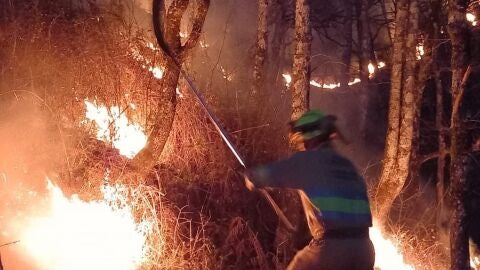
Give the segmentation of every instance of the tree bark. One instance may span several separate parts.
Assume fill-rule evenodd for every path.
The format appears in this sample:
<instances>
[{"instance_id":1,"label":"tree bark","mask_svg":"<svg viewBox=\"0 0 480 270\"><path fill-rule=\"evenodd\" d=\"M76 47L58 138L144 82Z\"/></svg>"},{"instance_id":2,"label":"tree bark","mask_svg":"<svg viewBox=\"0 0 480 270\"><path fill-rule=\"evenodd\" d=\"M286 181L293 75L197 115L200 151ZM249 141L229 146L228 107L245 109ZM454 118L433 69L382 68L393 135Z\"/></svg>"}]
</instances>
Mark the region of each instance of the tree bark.
<instances>
[{"instance_id":1,"label":"tree bark","mask_svg":"<svg viewBox=\"0 0 480 270\"><path fill-rule=\"evenodd\" d=\"M462 121L460 113L460 109L466 82L470 73L470 68L467 69L468 64L467 55L467 46L469 39L469 35L468 26L465 18L468 1L462 0L449 0L448 7L448 25L447 29L451 40L452 50L451 66L452 70L452 80L451 84L452 102L452 113L450 121L451 141L450 152L451 162L450 166L451 184L451 202L453 207L453 211L450 228L450 236L451 270L463 270L470 269L469 262L468 229L465 206L466 186L465 170L467 159L466 153L467 147L466 137L462 125Z\"/></svg>"},{"instance_id":2,"label":"tree bark","mask_svg":"<svg viewBox=\"0 0 480 270\"><path fill-rule=\"evenodd\" d=\"M407 35L407 30L409 15L410 0L398 0L397 5L396 26L393 47L392 66L391 85L389 106L388 125L383 165L375 198L375 214L378 221L385 222L393 201L397 195L398 186L402 183L396 176L397 170L397 160L399 149L399 143L401 116L402 92L404 75L405 51L405 38Z\"/></svg>"},{"instance_id":3,"label":"tree bark","mask_svg":"<svg viewBox=\"0 0 480 270\"><path fill-rule=\"evenodd\" d=\"M412 150L412 144L414 136L414 118L416 114L417 102L421 97L419 94L419 89L417 86L417 71L418 62L416 58L416 50L418 30L418 14L419 16L417 2L414 0L410 2L409 29L407 39L406 50L407 52L405 70L406 78L402 95L401 108L401 119L398 145L397 168L397 172L395 178L389 180L394 181L396 186L392 193L391 204L401 191L409 175L410 170L410 161Z\"/></svg>"},{"instance_id":4,"label":"tree bark","mask_svg":"<svg viewBox=\"0 0 480 270\"><path fill-rule=\"evenodd\" d=\"M150 101L154 109L152 120L151 129L146 147L135 157L134 164L142 171L151 169L156 163L164 147L170 133L173 123L175 113L176 99L176 90L180 74L180 70L172 59L166 56L164 71L164 75L159 86L153 94ZM182 45L180 34L180 27L182 18L187 10L190 1L180 0L174 0L166 11L164 1L160 0L153 0L153 24L155 35L160 45L168 48L166 53L176 58L177 62L182 65L187 57L198 43L209 6L211 0L196 0L196 8L191 31L185 43Z\"/></svg>"},{"instance_id":5,"label":"tree bark","mask_svg":"<svg viewBox=\"0 0 480 270\"><path fill-rule=\"evenodd\" d=\"M343 28L345 44L342 55L342 64L340 80L340 84L343 86L348 86L348 82L350 81L350 74L351 62L353 43L353 32L352 23L353 9L352 4L353 6L352 0L343 0L343 4L345 9L344 19L343 24L344 24Z\"/></svg>"},{"instance_id":6,"label":"tree bark","mask_svg":"<svg viewBox=\"0 0 480 270\"><path fill-rule=\"evenodd\" d=\"M285 40L286 36L285 33L291 28L287 20L284 16L285 13L284 8L283 1L277 1L279 0L272 2L270 10L272 15L275 14L274 27L272 33L272 37L271 44L267 44L270 48L270 55L275 56L270 58L267 62L269 66L267 75L270 75L267 80L275 83L276 88L279 80L281 81L281 85L284 86L285 82L281 74L283 71L285 60L285 46L286 48Z\"/></svg>"},{"instance_id":7,"label":"tree bark","mask_svg":"<svg viewBox=\"0 0 480 270\"><path fill-rule=\"evenodd\" d=\"M438 61L437 56L435 53L433 65L434 71L434 77L436 92L436 106L435 125L438 132L438 136L437 140L438 144L438 155L437 162L436 181L437 179L436 188L436 196L439 209L442 209L445 193L445 169L446 163L445 158L447 153L447 149L445 137L444 114L444 102L443 98L444 90L442 83L440 68ZM438 46L439 34L439 30L436 22L434 27L435 37L435 46Z\"/></svg>"},{"instance_id":8,"label":"tree bark","mask_svg":"<svg viewBox=\"0 0 480 270\"><path fill-rule=\"evenodd\" d=\"M310 85L310 71L311 45L312 39L310 17L310 0L297 0L296 3L295 28L295 49L293 61L292 75L292 110L291 119L298 119L309 107L308 101Z\"/></svg>"},{"instance_id":9,"label":"tree bark","mask_svg":"<svg viewBox=\"0 0 480 270\"><path fill-rule=\"evenodd\" d=\"M470 269L469 262L468 231L465 206L466 186L465 170L467 159L465 152L467 148L465 135L462 129L462 121L460 113L460 109L466 82L470 72L470 68L467 69L468 62L467 58L468 30L468 26L465 18L468 1L460 0L450 0L448 7L448 33L450 37L452 46L452 56L451 60L452 74L452 82L451 86L452 98L452 111L450 127L451 133L451 164L450 168L451 176L451 201L453 204L453 212L451 220L450 235L451 269L456 270Z\"/></svg>"},{"instance_id":10,"label":"tree bark","mask_svg":"<svg viewBox=\"0 0 480 270\"><path fill-rule=\"evenodd\" d=\"M414 106L415 115L413 121L413 131L412 148L410 160L410 169L409 178L413 181L420 178L420 170L422 163L419 159L420 141L420 134L421 110L423 98L423 93L428 81L432 78L433 70L434 53L433 52L434 43L431 37L433 36L431 18L432 11L428 2L430 0L418 0L419 11L419 16L423 16L419 20L419 29L423 32L424 40L424 47L425 53L419 63L418 74L418 78L416 86L416 98ZM426 22L426 25L420 25L420 21ZM422 9L419 7L426 4L426 8Z\"/></svg>"},{"instance_id":11,"label":"tree bark","mask_svg":"<svg viewBox=\"0 0 480 270\"><path fill-rule=\"evenodd\" d=\"M357 33L358 46L357 47L359 63L359 75L362 85L364 85L368 82L369 78L368 73L368 63L369 65L368 56L369 52L368 48L368 44L367 25L368 24L367 5L366 0L356 0Z\"/></svg>"},{"instance_id":12,"label":"tree bark","mask_svg":"<svg viewBox=\"0 0 480 270\"><path fill-rule=\"evenodd\" d=\"M268 46L268 24L267 20L268 12L268 0L258 0L258 12L257 29L257 33L255 47L255 55L254 60L253 77L252 96L256 96L265 91L265 61L267 56Z\"/></svg>"},{"instance_id":13,"label":"tree bark","mask_svg":"<svg viewBox=\"0 0 480 270\"><path fill-rule=\"evenodd\" d=\"M387 30L390 42L393 46L394 41L393 40L393 36L392 31L390 26L391 24L389 23L390 19L387 12L385 0L380 0L380 3L383 17L386 23Z\"/></svg>"}]
</instances>

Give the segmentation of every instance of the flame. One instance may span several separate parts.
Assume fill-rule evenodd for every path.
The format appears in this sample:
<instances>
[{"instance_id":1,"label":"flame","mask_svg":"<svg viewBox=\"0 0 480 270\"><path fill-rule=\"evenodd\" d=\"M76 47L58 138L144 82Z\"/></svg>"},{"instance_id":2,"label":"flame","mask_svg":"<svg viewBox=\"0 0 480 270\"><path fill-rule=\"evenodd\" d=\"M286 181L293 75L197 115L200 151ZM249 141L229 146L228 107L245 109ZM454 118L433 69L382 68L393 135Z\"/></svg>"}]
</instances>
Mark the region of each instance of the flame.
<instances>
[{"instance_id":1,"label":"flame","mask_svg":"<svg viewBox=\"0 0 480 270\"><path fill-rule=\"evenodd\" d=\"M375 250L375 269L402 270L414 270L414 267L405 263L404 260L403 255L398 251L398 247L390 240L385 237L380 229L376 226L370 228L370 237L373 243Z\"/></svg>"},{"instance_id":2,"label":"flame","mask_svg":"<svg viewBox=\"0 0 480 270\"><path fill-rule=\"evenodd\" d=\"M227 80L228 81L232 81L233 77L233 74L228 72L227 71L224 67L220 66L220 69L223 75L223 78Z\"/></svg>"},{"instance_id":3,"label":"flame","mask_svg":"<svg viewBox=\"0 0 480 270\"><path fill-rule=\"evenodd\" d=\"M152 50L153 51L159 51L159 48L155 46L152 42L147 42L146 45L146 47Z\"/></svg>"},{"instance_id":4,"label":"flame","mask_svg":"<svg viewBox=\"0 0 480 270\"><path fill-rule=\"evenodd\" d=\"M128 123L130 122L126 115L122 112L118 106L113 106L108 109L107 107L101 105L97 105L96 101L92 102L85 100L86 110L85 118L86 118L95 122L97 126L96 137L97 139L105 142L112 143L113 147L119 150L121 155L132 158L146 146L147 138L142 126L137 123Z\"/></svg>"},{"instance_id":5,"label":"flame","mask_svg":"<svg viewBox=\"0 0 480 270\"><path fill-rule=\"evenodd\" d=\"M312 79L311 81L310 79L310 85L314 86L319 88L332 89L336 88L340 86L340 83L327 84L323 84L316 81ZM287 88L288 87L292 81L292 78L290 74L286 73L282 75L286 83ZM349 85L351 85L356 83L358 82L350 82Z\"/></svg>"},{"instance_id":6,"label":"flame","mask_svg":"<svg viewBox=\"0 0 480 270\"><path fill-rule=\"evenodd\" d=\"M480 257L477 256L470 259L470 264L471 268L474 268L472 269L476 270L480 269Z\"/></svg>"},{"instance_id":7,"label":"flame","mask_svg":"<svg viewBox=\"0 0 480 270\"><path fill-rule=\"evenodd\" d=\"M472 23L473 26L476 26L477 24L476 16L474 14L470 13L466 13L466 20Z\"/></svg>"},{"instance_id":8,"label":"flame","mask_svg":"<svg viewBox=\"0 0 480 270\"><path fill-rule=\"evenodd\" d=\"M33 215L29 216L21 226L15 226L19 231L20 240L19 247L23 248L26 255L30 258L36 269L65 270L81 270L85 269L96 270L110 269L127 270L137 269L148 260L149 249L146 242L151 230L150 221L144 220L136 223L129 205L120 185L114 186L103 186L102 191L104 200L86 202L81 200L75 195L69 198L64 195L60 188L54 185L48 179L48 192L46 200L46 207L41 211L36 210Z\"/></svg>"},{"instance_id":9,"label":"flame","mask_svg":"<svg viewBox=\"0 0 480 270\"><path fill-rule=\"evenodd\" d=\"M184 98L184 96L182 92L180 90L178 86L176 88L176 95L180 98Z\"/></svg>"},{"instance_id":10,"label":"flame","mask_svg":"<svg viewBox=\"0 0 480 270\"><path fill-rule=\"evenodd\" d=\"M200 46L203 48L208 48L210 45L204 41L201 40L200 42Z\"/></svg>"},{"instance_id":11,"label":"flame","mask_svg":"<svg viewBox=\"0 0 480 270\"><path fill-rule=\"evenodd\" d=\"M164 74L164 68L162 67L153 65L151 60L145 58L137 49L133 48L131 50L132 57L137 61L141 63L142 63L142 68L146 69L151 72L156 79L162 79ZM147 48L153 51L160 51L160 49L156 47L153 43L149 42L145 43L146 48Z\"/></svg>"},{"instance_id":12,"label":"flame","mask_svg":"<svg viewBox=\"0 0 480 270\"><path fill-rule=\"evenodd\" d=\"M312 79L310 82L310 85L321 88L323 86L321 84L316 81Z\"/></svg>"},{"instance_id":13,"label":"flame","mask_svg":"<svg viewBox=\"0 0 480 270\"><path fill-rule=\"evenodd\" d=\"M355 78L354 80L349 82L348 85L350 86L361 82L360 78Z\"/></svg>"},{"instance_id":14,"label":"flame","mask_svg":"<svg viewBox=\"0 0 480 270\"><path fill-rule=\"evenodd\" d=\"M334 83L332 84L324 84L320 87L328 89L333 89L339 87L340 87L340 83Z\"/></svg>"},{"instance_id":15,"label":"flame","mask_svg":"<svg viewBox=\"0 0 480 270\"><path fill-rule=\"evenodd\" d=\"M287 73L281 75L283 76L283 77L286 82L286 86L289 87L290 83L292 82L292 78L290 74L285 74Z\"/></svg>"},{"instance_id":16,"label":"flame","mask_svg":"<svg viewBox=\"0 0 480 270\"><path fill-rule=\"evenodd\" d=\"M310 81L310 85L320 88L329 89L334 89L340 87L340 83L336 83L324 84L320 83L313 79L311 80ZM381 61L377 63L377 68L371 63L370 62L368 66L369 76L371 78L377 69L381 69L385 67L386 63L382 61ZM286 73L282 74L282 75L286 83L285 86L289 87L292 81L292 78L290 74ZM347 83L349 86L357 84L361 82L360 78L355 78L351 81Z\"/></svg>"},{"instance_id":17,"label":"flame","mask_svg":"<svg viewBox=\"0 0 480 270\"><path fill-rule=\"evenodd\" d=\"M374 74L376 69L374 65L370 62L368 65L368 70L370 79L372 76L373 78L373 74Z\"/></svg>"},{"instance_id":18,"label":"flame","mask_svg":"<svg viewBox=\"0 0 480 270\"><path fill-rule=\"evenodd\" d=\"M162 79L164 74L164 70L160 67L155 66L153 67L149 67L148 69L153 75L156 79Z\"/></svg>"},{"instance_id":19,"label":"flame","mask_svg":"<svg viewBox=\"0 0 480 270\"><path fill-rule=\"evenodd\" d=\"M423 58L421 57L425 54L423 42L421 43L419 43L416 47L416 56L417 60L419 60Z\"/></svg>"}]
</instances>

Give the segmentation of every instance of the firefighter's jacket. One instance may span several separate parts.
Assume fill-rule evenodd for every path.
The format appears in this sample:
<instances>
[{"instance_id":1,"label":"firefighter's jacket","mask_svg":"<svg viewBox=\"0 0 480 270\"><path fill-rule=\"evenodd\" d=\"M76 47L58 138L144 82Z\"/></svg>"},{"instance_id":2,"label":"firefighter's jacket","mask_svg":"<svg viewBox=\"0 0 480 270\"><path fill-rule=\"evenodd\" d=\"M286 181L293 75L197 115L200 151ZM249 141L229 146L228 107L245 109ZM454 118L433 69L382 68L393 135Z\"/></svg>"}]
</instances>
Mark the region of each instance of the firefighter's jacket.
<instances>
[{"instance_id":1,"label":"firefighter's jacket","mask_svg":"<svg viewBox=\"0 0 480 270\"><path fill-rule=\"evenodd\" d=\"M293 188L298 190L301 198L311 233L314 238L321 238L324 232L330 230L337 231L372 227L372 219L365 181L357 172L353 164L347 159L339 154L328 144L317 149L298 152L286 159L259 167L250 172L251 179L256 186L263 186Z\"/></svg>"}]
</instances>

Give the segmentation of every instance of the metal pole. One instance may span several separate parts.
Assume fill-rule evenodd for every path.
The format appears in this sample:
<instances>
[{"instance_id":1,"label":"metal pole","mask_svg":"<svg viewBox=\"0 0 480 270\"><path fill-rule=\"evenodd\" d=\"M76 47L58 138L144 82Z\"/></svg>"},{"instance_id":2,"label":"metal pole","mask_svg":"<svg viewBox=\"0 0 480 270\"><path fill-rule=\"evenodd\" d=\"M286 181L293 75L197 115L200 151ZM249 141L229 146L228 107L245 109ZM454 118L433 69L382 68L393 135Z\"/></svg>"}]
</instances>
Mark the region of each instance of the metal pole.
<instances>
[{"instance_id":1,"label":"metal pole","mask_svg":"<svg viewBox=\"0 0 480 270\"><path fill-rule=\"evenodd\" d=\"M210 108L209 108L205 99L188 75L183 69L181 63L176 58L170 49L164 37L161 24L161 13L164 7L164 2L161 0L154 0L152 9L153 15L153 26L156 39L158 44L173 63L187 83L190 89L197 98L208 117L213 124L223 140L241 165L246 169L247 167L245 162L226 130L221 125L219 120ZM296 228L292 225L267 191L263 189L258 189L260 192L267 200L279 218L286 226L291 231L296 231Z\"/></svg>"}]
</instances>

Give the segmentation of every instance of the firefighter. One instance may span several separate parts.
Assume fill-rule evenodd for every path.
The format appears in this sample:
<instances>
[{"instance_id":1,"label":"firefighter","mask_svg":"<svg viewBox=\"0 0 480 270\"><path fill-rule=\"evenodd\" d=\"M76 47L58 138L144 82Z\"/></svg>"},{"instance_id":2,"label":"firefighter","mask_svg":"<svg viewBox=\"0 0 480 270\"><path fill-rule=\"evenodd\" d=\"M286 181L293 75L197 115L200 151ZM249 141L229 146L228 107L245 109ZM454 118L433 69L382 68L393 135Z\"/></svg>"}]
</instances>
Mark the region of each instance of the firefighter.
<instances>
[{"instance_id":1,"label":"firefighter","mask_svg":"<svg viewBox=\"0 0 480 270\"><path fill-rule=\"evenodd\" d=\"M369 236L369 229L372 225L372 220L365 181L357 172L354 166L349 160L337 153L331 144L331 140L336 137L342 137L335 125L336 117L332 115L326 115L320 111L312 110L303 114L298 120L291 122L292 134L302 141L304 149L283 160L255 168L246 173L245 184L251 190L256 187L275 187L292 188L298 190L312 238L309 245L298 251L286 270L312 269L327 270L333 269L338 270L372 270L374 266L374 248Z\"/></svg>"}]
</instances>

